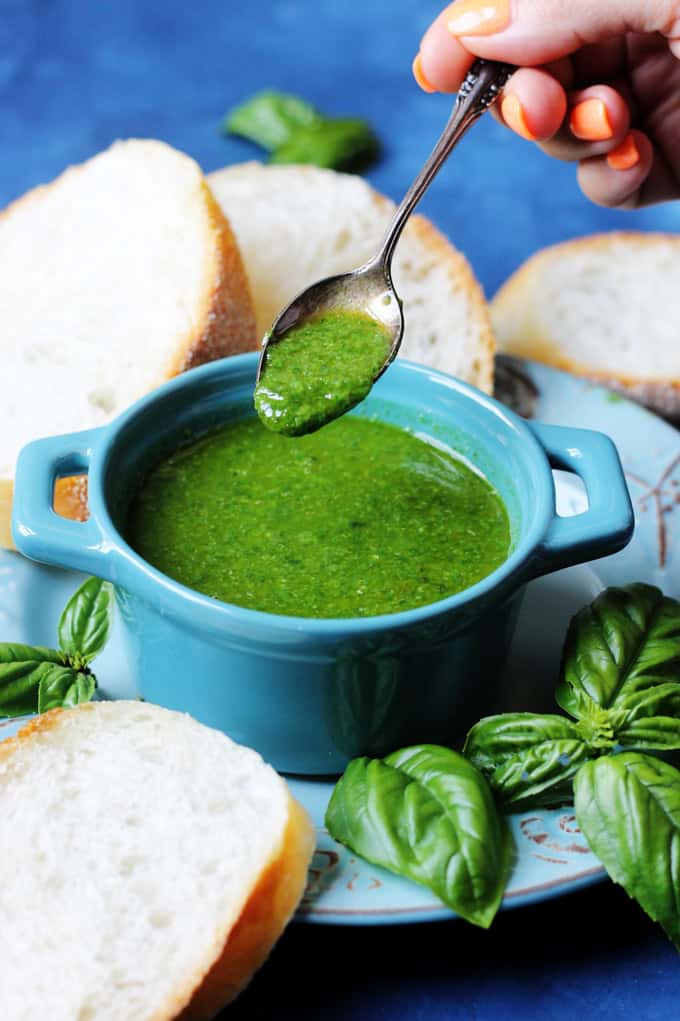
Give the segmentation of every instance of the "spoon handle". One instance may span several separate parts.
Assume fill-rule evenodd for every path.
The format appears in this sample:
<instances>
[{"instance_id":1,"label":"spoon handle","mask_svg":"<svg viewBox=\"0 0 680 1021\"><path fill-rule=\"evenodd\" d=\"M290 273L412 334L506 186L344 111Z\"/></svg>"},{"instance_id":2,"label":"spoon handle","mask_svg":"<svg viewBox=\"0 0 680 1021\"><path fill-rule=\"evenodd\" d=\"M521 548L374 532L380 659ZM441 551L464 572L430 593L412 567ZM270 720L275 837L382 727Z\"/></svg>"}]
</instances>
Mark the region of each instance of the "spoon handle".
<instances>
[{"instance_id":1,"label":"spoon handle","mask_svg":"<svg viewBox=\"0 0 680 1021\"><path fill-rule=\"evenodd\" d=\"M480 59L475 61L462 83L449 119L438 141L421 171L404 196L386 233L380 248L373 262L389 267L396 244L412 211L456 144L467 130L496 100L516 68L508 64Z\"/></svg>"}]
</instances>

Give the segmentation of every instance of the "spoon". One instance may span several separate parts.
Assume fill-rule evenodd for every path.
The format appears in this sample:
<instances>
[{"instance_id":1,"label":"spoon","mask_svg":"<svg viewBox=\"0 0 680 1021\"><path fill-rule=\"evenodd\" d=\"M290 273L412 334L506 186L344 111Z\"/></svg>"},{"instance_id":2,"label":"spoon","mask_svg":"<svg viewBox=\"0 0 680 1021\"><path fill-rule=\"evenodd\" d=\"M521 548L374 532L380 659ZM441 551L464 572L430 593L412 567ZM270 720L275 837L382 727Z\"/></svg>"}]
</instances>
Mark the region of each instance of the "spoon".
<instances>
[{"instance_id":1,"label":"spoon","mask_svg":"<svg viewBox=\"0 0 680 1021\"><path fill-rule=\"evenodd\" d=\"M333 311L363 313L382 325L388 337L387 357L372 377L368 388L382 375L397 355L402 341L404 325L401 301L396 293L391 276L391 262L398 241L410 215L454 147L468 129L496 100L516 67L506 64L477 58L462 83L450 117L439 139L426 162L399 205L376 254L366 263L352 271L322 279L301 292L278 316L264 339L256 375L256 388L260 384L271 348L281 343L292 328L300 326L311 318ZM316 421L309 431L324 423ZM329 419L340 412L328 414Z\"/></svg>"}]
</instances>

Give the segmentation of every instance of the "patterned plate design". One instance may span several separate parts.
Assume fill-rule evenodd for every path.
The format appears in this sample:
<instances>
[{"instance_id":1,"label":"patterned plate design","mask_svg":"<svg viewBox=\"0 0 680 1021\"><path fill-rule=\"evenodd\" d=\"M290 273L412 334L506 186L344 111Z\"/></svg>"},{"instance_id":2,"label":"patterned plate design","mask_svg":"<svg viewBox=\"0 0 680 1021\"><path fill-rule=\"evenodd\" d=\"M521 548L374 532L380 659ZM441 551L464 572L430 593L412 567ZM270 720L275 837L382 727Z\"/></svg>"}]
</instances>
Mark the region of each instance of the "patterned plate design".
<instances>
[{"instance_id":1,"label":"patterned plate design","mask_svg":"<svg viewBox=\"0 0 680 1021\"><path fill-rule=\"evenodd\" d=\"M624 551L589 565L570 568L528 585L498 704L492 710L554 711L553 692L563 637L571 615L607 585L641 580L659 586L666 594L680 598L680 571L674 561L680 557L680 432L638 406L589 383L537 364L503 359L498 363L497 396L521 414L548 423L592 428L609 434L619 448L636 514L636 529L632 542ZM306 891L297 917L300 921L329 924L388 924L452 918L454 914L424 888L372 866L332 841L322 824L332 784L324 780L290 778L291 789L309 812L317 828L318 840ZM565 809L513 815L511 819L517 855L501 909L505 909L569 893L606 876L580 834L571 810ZM59 613L78 581L73 574L32 564L16 554L0 551L0 639L34 644L52 645ZM109 645L96 663L103 697L135 697L115 627ZM584 496L573 477L557 472L558 512L571 515L584 509ZM16 732L18 721L0 722L0 737Z\"/></svg>"}]
</instances>

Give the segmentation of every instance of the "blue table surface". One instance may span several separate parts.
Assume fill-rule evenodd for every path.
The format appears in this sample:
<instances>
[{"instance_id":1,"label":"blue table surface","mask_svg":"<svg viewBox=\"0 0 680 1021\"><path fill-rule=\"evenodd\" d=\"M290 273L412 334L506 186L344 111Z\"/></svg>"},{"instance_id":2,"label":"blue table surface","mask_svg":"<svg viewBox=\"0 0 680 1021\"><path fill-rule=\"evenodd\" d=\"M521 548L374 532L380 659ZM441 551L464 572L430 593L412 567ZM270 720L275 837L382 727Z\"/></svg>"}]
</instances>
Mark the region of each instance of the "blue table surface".
<instances>
[{"instance_id":1,"label":"blue table surface","mask_svg":"<svg viewBox=\"0 0 680 1021\"><path fill-rule=\"evenodd\" d=\"M193 155L207 172L224 164L260 157L259 149L219 133L220 116L235 103L266 86L299 93L330 113L366 116L385 144L382 159L367 175L375 186L398 200L416 173L449 113L451 97L422 95L411 79L410 64L422 32L441 6L437 2L317 0L252 0L248 2L120 0L110 4L80 0L0 0L0 206L124 136L158 137ZM646 1019L680 1016L680 972L677 955L656 927L622 891L607 883L536 906L501 913L487 933L458 922L362 929L291 925L250 987L226 1013L230 1018L428 1021L443 1019ZM431 188L421 207L467 256L488 296L536 248L570 237L614 228L679 231L680 205L670 204L628 214L592 207L578 192L573 168L552 161L486 117L471 132Z\"/></svg>"}]
</instances>

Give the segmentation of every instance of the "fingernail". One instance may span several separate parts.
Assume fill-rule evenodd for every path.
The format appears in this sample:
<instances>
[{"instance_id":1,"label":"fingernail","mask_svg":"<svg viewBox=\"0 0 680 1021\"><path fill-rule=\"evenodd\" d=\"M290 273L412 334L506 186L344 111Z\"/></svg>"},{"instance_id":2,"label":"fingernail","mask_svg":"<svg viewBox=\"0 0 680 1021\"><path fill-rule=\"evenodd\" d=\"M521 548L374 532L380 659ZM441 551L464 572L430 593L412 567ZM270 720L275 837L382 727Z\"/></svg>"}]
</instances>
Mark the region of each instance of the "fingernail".
<instances>
[{"instance_id":1,"label":"fingernail","mask_svg":"<svg viewBox=\"0 0 680 1021\"><path fill-rule=\"evenodd\" d=\"M570 113L569 124L571 132L579 139L590 141L603 141L613 137L613 132L606 107L603 101L597 98L592 98L581 102L574 106Z\"/></svg>"},{"instance_id":2,"label":"fingernail","mask_svg":"<svg viewBox=\"0 0 680 1021\"><path fill-rule=\"evenodd\" d=\"M524 110L517 96L511 93L504 96L501 105L501 111L503 119L508 126L522 137L530 141L537 141L536 137L530 129L527 123Z\"/></svg>"},{"instance_id":3,"label":"fingernail","mask_svg":"<svg viewBox=\"0 0 680 1021\"><path fill-rule=\"evenodd\" d=\"M478 35L486 35L499 32L506 28L510 20L510 0L458 0L447 9L445 16L445 23L449 32L455 36Z\"/></svg>"},{"instance_id":4,"label":"fingernail","mask_svg":"<svg viewBox=\"0 0 680 1021\"><path fill-rule=\"evenodd\" d=\"M427 93L433 93L437 91L434 86L432 86L426 77L422 69L421 55L418 52L412 63L412 73L417 83L422 90Z\"/></svg>"},{"instance_id":5,"label":"fingernail","mask_svg":"<svg viewBox=\"0 0 680 1021\"><path fill-rule=\"evenodd\" d=\"M608 165L613 169L618 170L627 170L632 168L637 165L640 160L640 154L633 135L629 133L621 144L607 154L606 160Z\"/></svg>"}]
</instances>

